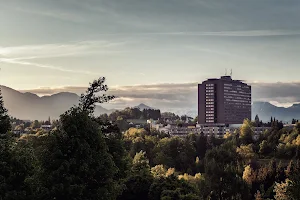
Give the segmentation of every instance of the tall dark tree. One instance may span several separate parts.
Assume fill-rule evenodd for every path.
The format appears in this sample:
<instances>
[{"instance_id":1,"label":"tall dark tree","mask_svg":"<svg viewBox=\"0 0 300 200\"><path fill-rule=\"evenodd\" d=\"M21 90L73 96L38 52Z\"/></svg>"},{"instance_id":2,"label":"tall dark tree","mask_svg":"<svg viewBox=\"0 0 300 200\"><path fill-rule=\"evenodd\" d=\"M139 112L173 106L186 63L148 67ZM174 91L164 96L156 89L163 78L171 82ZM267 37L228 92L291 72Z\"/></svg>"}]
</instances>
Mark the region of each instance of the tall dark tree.
<instances>
[{"instance_id":1,"label":"tall dark tree","mask_svg":"<svg viewBox=\"0 0 300 200\"><path fill-rule=\"evenodd\" d=\"M202 132L199 137L198 135L196 141L196 146L197 156L198 156L202 159L203 159L205 155L208 148L207 136L205 136Z\"/></svg>"},{"instance_id":2,"label":"tall dark tree","mask_svg":"<svg viewBox=\"0 0 300 200\"><path fill-rule=\"evenodd\" d=\"M0 134L4 134L8 132L11 129L10 118L8 115L7 110L4 106L4 103L1 91L1 88L0 90Z\"/></svg>"},{"instance_id":3,"label":"tall dark tree","mask_svg":"<svg viewBox=\"0 0 300 200\"><path fill-rule=\"evenodd\" d=\"M34 170L34 166L35 160L30 147L28 145L17 142L15 138L8 132L11 127L10 124L10 119L5 108L2 96L0 90L0 200L27 200L31 199L31 192L29 182L30 177L33 175Z\"/></svg>"},{"instance_id":4,"label":"tall dark tree","mask_svg":"<svg viewBox=\"0 0 300 200\"><path fill-rule=\"evenodd\" d=\"M12 137L6 133L6 137L2 136L0 139L0 200L28 200L32 199L32 191L30 186L31 178L35 171L34 165L35 167L36 160L32 152L32 148L28 144L16 143L15 138Z\"/></svg>"},{"instance_id":5,"label":"tall dark tree","mask_svg":"<svg viewBox=\"0 0 300 200\"><path fill-rule=\"evenodd\" d=\"M36 175L35 183L36 187L36 195L35 199L46 199L69 200L73 199L98 200L115 200L121 193L122 188L115 179L118 169L114 162L113 155L109 153L109 149L105 139L109 133L103 134L102 128L93 116L93 113L96 103L103 103L114 98L107 95L97 96L97 92L106 92L108 87L104 84L105 78L101 78L91 84L86 94L81 96L81 101L79 107L74 107L61 116L58 129L50 135L44 138L45 141L43 150L39 155L40 169Z\"/></svg>"},{"instance_id":6,"label":"tall dark tree","mask_svg":"<svg viewBox=\"0 0 300 200\"><path fill-rule=\"evenodd\" d=\"M260 120L258 115L256 115L255 118L255 125L258 126L260 125Z\"/></svg>"}]
</instances>

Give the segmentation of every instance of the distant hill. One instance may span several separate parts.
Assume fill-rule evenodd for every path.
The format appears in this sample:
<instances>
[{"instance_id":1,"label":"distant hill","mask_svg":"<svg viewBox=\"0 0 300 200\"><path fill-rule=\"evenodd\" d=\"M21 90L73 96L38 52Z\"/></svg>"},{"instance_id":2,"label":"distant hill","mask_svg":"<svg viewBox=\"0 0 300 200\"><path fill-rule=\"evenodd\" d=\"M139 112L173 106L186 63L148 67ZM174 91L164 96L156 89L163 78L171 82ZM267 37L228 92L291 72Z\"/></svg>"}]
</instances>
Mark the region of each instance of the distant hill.
<instances>
[{"instance_id":1,"label":"distant hill","mask_svg":"<svg viewBox=\"0 0 300 200\"><path fill-rule=\"evenodd\" d=\"M46 96L40 97L35 94L29 93L22 93L13 89L4 86L0 86L4 100L4 105L8 110L10 115L17 118L25 120L47 120L49 116L53 119L56 119L62 114L74 105L78 105L79 100L79 96L77 94L65 92L56 94L50 96ZM99 115L105 113L111 113L112 111L106 109L98 105L95 110L95 115Z\"/></svg>"},{"instance_id":2,"label":"distant hill","mask_svg":"<svg viewBox=\"0 0 300 200\"><path fill-rule=\"evenodd\" d=\"M293 106L286 108L282 107L278 107L267 102L254 102L252 106L252 117L253 119L257 113L259 117L259 118L265 122L270 121L271 116L277 118L275 119L281 120L285 122L289 122L292 121L293 117L295 119L300 119L300 104L294 104Z\"/></svg>"},{"instance_id":3,"label":"distant hill","mask_svg":"<svg viewBox=\"0 0 300 200\"><path fill-rule=\"evenodd\" d=\"M140 104L139 105L134 107L135 108L139 108L140 110L151 109L155 109L153 108L148 106L142 103Z\"/></svg>"}]
</instances>

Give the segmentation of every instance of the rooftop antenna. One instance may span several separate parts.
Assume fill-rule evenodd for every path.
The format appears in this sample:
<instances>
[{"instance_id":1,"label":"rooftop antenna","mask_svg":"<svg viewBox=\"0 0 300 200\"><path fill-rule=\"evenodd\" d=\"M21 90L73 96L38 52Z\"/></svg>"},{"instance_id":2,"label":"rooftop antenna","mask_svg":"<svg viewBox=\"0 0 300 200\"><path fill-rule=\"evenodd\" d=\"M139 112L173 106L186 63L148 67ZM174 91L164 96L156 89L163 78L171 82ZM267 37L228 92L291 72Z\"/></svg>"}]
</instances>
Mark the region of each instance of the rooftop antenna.
<instances>
[{"instance_id":1,"label":"rooftop antenna","mask_svg":"<svg viewBox=\"0 0 300 200\"><path fill-rule=\"evenodd\" d=\"M225 76L227 76L227 67L225 70Z\"/></svg>"},{"instance_id":2,"label":"rooftop antenna","mask_svg":"<svg viewBox=\"0 0 300 200\"><path fill-rule=\"evenodd\" d=\"M233 73L232 69L231 70L230 75L232 78Z\"/></svg>"}]
</instances>

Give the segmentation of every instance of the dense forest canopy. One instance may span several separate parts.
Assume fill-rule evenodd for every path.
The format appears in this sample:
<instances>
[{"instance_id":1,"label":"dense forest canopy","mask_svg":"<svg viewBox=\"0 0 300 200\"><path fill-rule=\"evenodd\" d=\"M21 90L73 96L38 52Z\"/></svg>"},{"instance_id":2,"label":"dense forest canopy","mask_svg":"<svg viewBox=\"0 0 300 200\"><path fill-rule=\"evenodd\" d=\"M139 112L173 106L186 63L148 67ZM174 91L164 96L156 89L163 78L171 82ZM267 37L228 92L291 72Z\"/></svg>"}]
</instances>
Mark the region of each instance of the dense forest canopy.
<instances>
[{"instance_id":1,"label":"dense forest canopy","mask_svg":"<svg viewBox=\"0 0 300 200\"><path fill-rule=\"evenodd\" d=\"M233 133L228 133L221 140L213 136L209 137L203 134L190 134L185 137L174 137L152 130L140 128L130 128L122 134L118 126L118 121L133 118L161 118L160 111L153 110L125 109L125 111L117 111L109 116L93 116L95 104L109 101L115 97L104 95L108 88L105 84L105 78L100 78L92 83L85 94L81 95L81 103L62 114L57 124L57 129L47 133L32 134L15 137L11 132L10 119L0 94L0 200L50 199L63 200L73 199L108 200L182 200L217 199L300 199L300 164L299 160L300 132L300 126L298 122L293 129L283 128L282 124L273 118L270 123L272 128L261 135L258 140L253 140L253 126L261 122L257 119L255 123L246 119L240 129ZM177 120L178 116L168 113L162 115ZM103 93L100 97L97 92Z\"/></svg>"}]
</instances>

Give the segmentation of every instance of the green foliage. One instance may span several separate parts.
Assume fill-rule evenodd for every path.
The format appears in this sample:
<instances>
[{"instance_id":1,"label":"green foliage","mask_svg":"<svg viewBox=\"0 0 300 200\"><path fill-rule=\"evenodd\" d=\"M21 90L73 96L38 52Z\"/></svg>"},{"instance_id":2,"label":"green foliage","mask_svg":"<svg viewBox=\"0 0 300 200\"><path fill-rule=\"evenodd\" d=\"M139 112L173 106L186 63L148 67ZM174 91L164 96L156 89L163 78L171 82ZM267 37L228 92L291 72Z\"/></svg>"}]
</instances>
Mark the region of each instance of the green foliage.
<instances>
[{"instance_id":1,"label":"green foliage","mask_svg":"<svg viewBox=\"0 0 300 200\"><path fill-rule=\"evenodd\" d=\"M152 183L153 179L150 168L148 159L146 158L145 154L146 153L141 151L135 155L130 175L127 179L125 183L126 184L126 188L122 195L119 199L126 200L131 200L148 199L148 197L149 189Z\"/></svg>"},{"instance_id":2,"label":"green foliage","mask_svg":"<svg viewBox=\"0 0 300 200\"><path fill-rule=\"evenodd\" d=\"M18 142L8 134L0 137L0 140L0 187L0 200L12 200L10 199L18 200L26 200L32 199L32 191L30 186L31 178L35 171L35 165L36 161L32 150L30 146Z\"/></svg>"},{"instance_id":3,"label":"green foliage","mask_svg":"<svg viewBox=\"0 0 300 200\"><path fill-rule=\"evenodd\" d=\"M104 83L106 79L100 78L92 83L86 93L81 96L80 105L71 109L61 116L59 121L55 122L56 131L48 133L39 132L35 134L24 135L18 138L9 137L10 122L0 94L0 161L0 200L55 199L77 199L137 200L141 199L146 200L174 199L183 200L210 199L300 199L299 189L300 185L299 165L300 149L300 124L296 124L293 130L282 128L282 123L272 117L272 129L262 134L257 141L253 141L253 122L246 120L238 132L226 134L226 138L220 139L213 136L208 137L203 134L190 134L185 137L174 137L151 130L147 127L139 129L135 128L128 129L128 119L143 119L163 117L180 122L180 117L172 113L162 113L158 110L140 110L136 108L127 108L122 111L114 111L111 115L93 116L96 103L102 103L115 98L107 95L98 96L96 92L106 92L108 88ZM15 129L24 129L25 125L21 120L13 119ZM37 120L32 126L37 129L40 124ZM255 123L263 126L257 115ZM182 120L190 119L186 116L182 116Z\"/></svg>"},{"instance_id":4,"label":"green foliage","mask_svg":"<svg viewBox=\"0 0 300 200\"><path fill-rule=\"evenodd\" d=\"M190 141L177 137L174 137L170 138L164 138L160 140L155 148L155 153L154 164L162 164L168 168L173 167L177 170L180 171L186 171L189 169L191 170L195 163L196 153L196 151L193 145Z\"/></svg>"},{"instance_id":5,"label":"green foliage","mask_svg":"<svg viewBox=\"0 0 300 200\"><path fill-rule=\"evenodd\" d=\"M80 98L80 102L79 106L82 110L91 114L93 113L96 105L96 103L104 103L114 99L116 97L103 94L100 96L96 93L102 92L104 92L108 91L108 87L105 83L105 77L101 77L97 80L94 80L91 84L90 82L90 87L87 89L86 94L82 94Z\"/></svg>"},{"instance_id":6,"label":"green foliage","mask_svg":"<svg viewBox=\"0 0 300 200\"><path fill-rule=\"evenodd\" d=\"M131 119L145 119L143 120L152 119L157 120L161 118L161 115L160 110L151 109L147 109L141 110L138 108L130 108L128 107L123 110L119 111L119 110L113 112L108 116L108 120L115 122L119 119L119 120L122 119L126 121L126 120ZM105 116L101 117L103 118L107 117Z\"/></svg>"},{"instance_id":7,"label":"green foliage","mask_svg":"<svg viewBox=\"0 0 300 200\"><path fill-rule=\"evenodd\" d=\"M121 135L117 129L109 124L104 124L100 120L93 117L93 111L96 103L106 102L114 97L104 95L99 97L94 93L101 91L107 91L107 86L103 84L105 79L101 78L93 82L85 95L81 95L81 102L79 106L72 108L60 117L58 129L51 134L37 139L38 146L35 152L39 159L39 168L34 177L35 199L108 199L115 199L122 193L123 187L122 179L126 177L119 172L123 169L122 173L126 173L126 162L124 156L124 148L122 148Z\"/></svg>"},{"instance_id":8,"label":"green foliage","mask_svg":"<svg viewBox=\"0 0 300 200\"><path fill-rule=\"evenodd\" d=\"M155 179L152 185L151 186L149 193L149 200L172 199L177 199L181 200L186 199L201 199L199 192L196 187L184 180L180 180L175 176L170 176L168 177L163 177L159 179Z\"/></svg>"},{"instance_id":9,"label":"green foliage","mask_svg":"<svg viewBox=\"0 0 300 200\"><path fill-rule=\"evenodd\" d=\"M300 161L298 160L297 159L296 163L291 163L291 167L290 165L289 168L290 172L288 176L288 180L286 182L285 187L287 195L291 198L289 199L297 200L295 199L300 199L300 189L299 191L300 185Z\"/></svg>"},{"instance_id":10,"label":"green foliage","mask_svg":"<svg viewBox=\"0 0 300 200\"><path fill-rule=\"evenodd\" d=\"M256 157L256 155L254 151L253 150L253 145L251 144L247 145L242 145L239 147L237 147L237 150L236 150L238 154L241 158L242 160L246 162L250 161Z\"/></svg>"},{"instance_id":11,"label":"green foliage","mask_svg":"<svg viewBox=\"0 0 300 200\"><path fill-rule=\"evenodd\" d=\"M236 146L224 145L219 147L218 147L208 151L205 157L205 181L209 192L210 190L210 194L208 194L212 199L216 198L217 199L239 199L241 196L244 199L248 199L249 194L249 190L246 184L238 174L239 174L237 167L237 155L235 150Z\"/></svg>"},{"instance_id":12,"label":"green foliage","mask_svg":"<svg viewBox=\"0 0 300 200\"><path fill-rule=\"evenodd\" d=\"M1 93L1 89L0 91L0 135L2 134L6 134L11 128L10 119L7 113L7 109L4 106L3 98Z\"/></svg>"},{"instance_id":13,"label":"green foliage","mask_svg":"<svg viewBox=\"0 0 300 200\"><path fill-rule=\"evenodd\" d=\"M247 120L244 120L243 124L240 129L240 138L242 143L245 144L249 144L253 143L253 133L254 135L253 128L253 124L250 120L246 119Z\"/></svg>"},{"instance_id":14,"label":"green foliage","mask_svg":"<svg viewBox=\"0 0 300 200\"><path fill-rule=\"evenodd\" d=\"M9 116L7 114L7 110L5 109L3 99L0 90L0 199L3 200L24 200L31 199L32 195L32 191L30 187L30 181L31 177L34 173L35 158L33 154L30 146L25 144L20 143L8 132L11 128Z\"/></svg>"},{"instance_id":15,"label":"green foliage","mask_svg":"<svg viewBox=\"0 0 300 200\"><path fill-rule=\"evenodd\" d=\"M37 120L34 120L31 125L31 128L36 129L41 127L41 123Z\"/></svg>"},{"instance_id":16,"label":"green foliage","mask_svg":"<svg viewBox=\"0 0 300 200\"><path fill-rule=\"evenodd\" d=\"M117 191L118 185L113 179L114 175L118 170L115 165L111 156L108 152L108 148L102 135L99 129L99 125L90 118L87 112L84 112L76 108L75 107L60 117L61 124L60 128L51 135L43 139L50 140L44 148L48 150L42 152L40 157L41 169L36 177L36 182L39 183L37 191L37 198L44 199L113 199L122 191Z\"/></svg>"}]
</instances>

